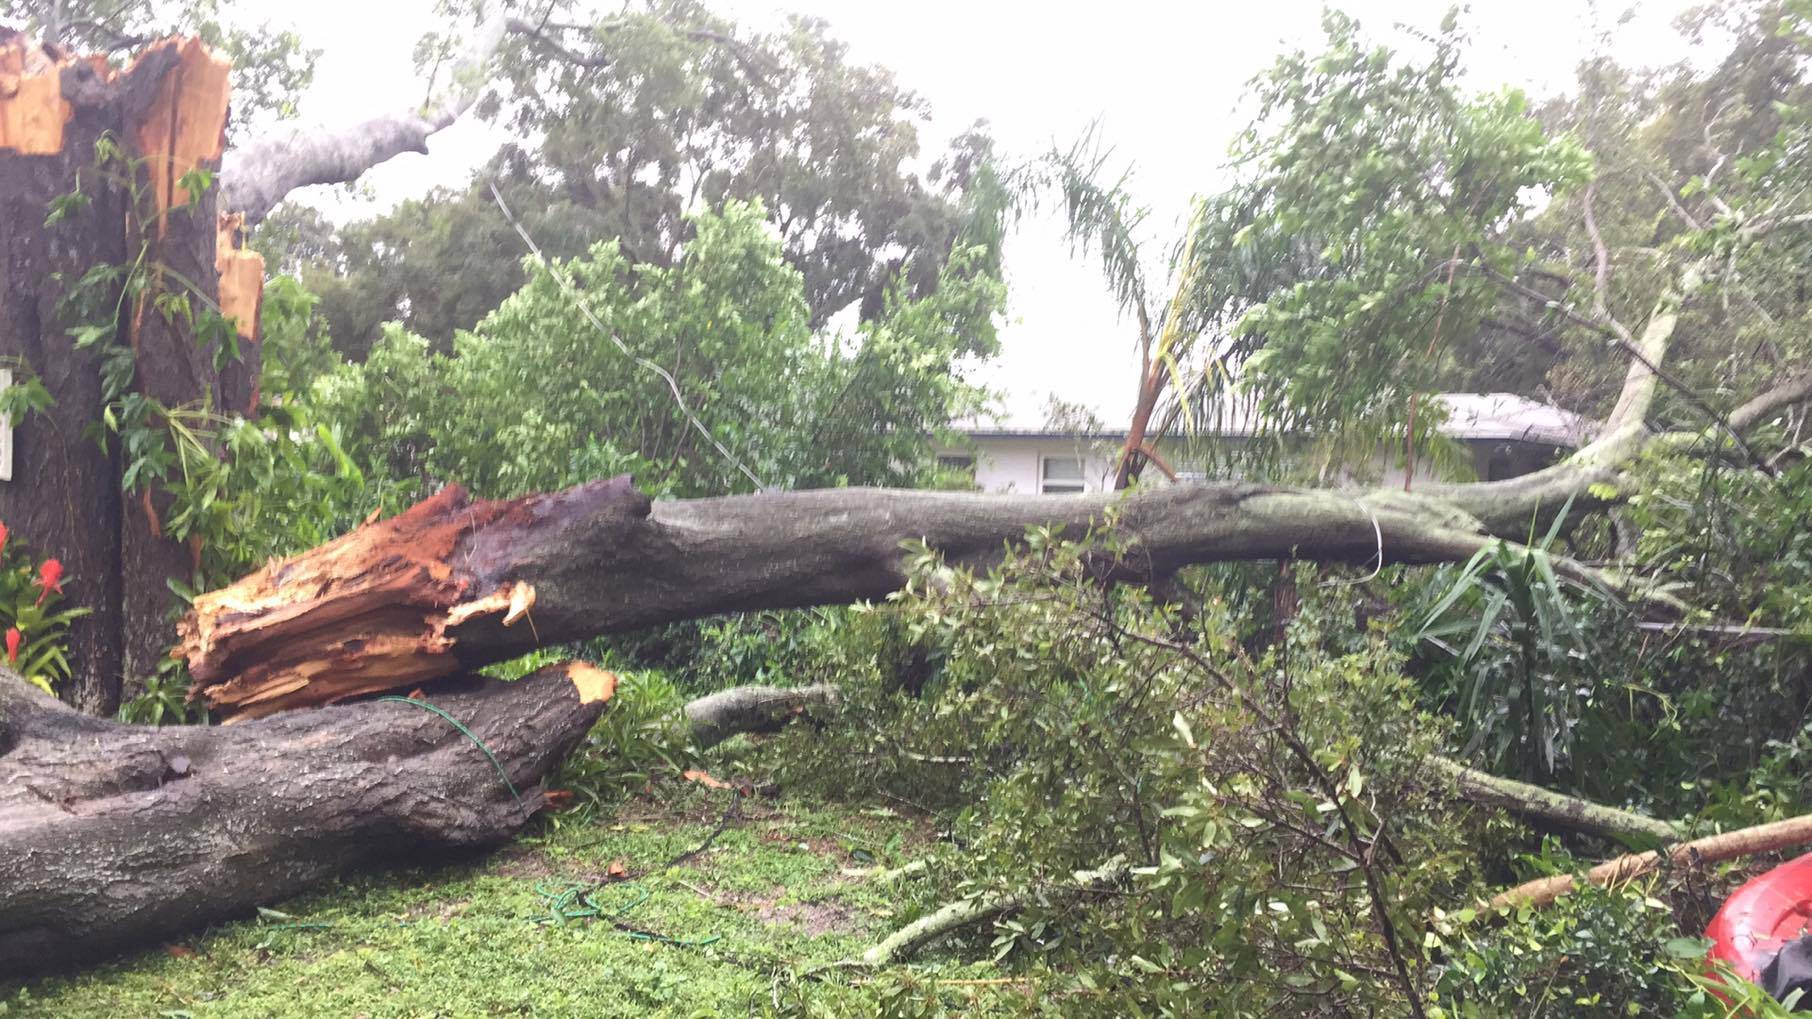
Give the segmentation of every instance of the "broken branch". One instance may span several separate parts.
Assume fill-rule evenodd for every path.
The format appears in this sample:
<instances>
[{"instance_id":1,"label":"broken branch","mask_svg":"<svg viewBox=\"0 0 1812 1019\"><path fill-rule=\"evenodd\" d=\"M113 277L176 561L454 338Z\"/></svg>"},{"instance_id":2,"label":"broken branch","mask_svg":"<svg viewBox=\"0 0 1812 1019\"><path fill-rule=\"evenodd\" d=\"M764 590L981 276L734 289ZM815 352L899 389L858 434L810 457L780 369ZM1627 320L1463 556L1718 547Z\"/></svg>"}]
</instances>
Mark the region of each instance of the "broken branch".
<instances>
[{"instance_id":1,"label":"broken branch","mask_svg":"<svg viewBox=\"0 0 1812 1019\"><path fill-rule=\"evenodd\" d=\"M1554 792L1535 785L1494 776L1444 758L1431 756L1426 759L1428 766L1454 784L1462 797L1476 803L1493 806L1569 828L1616 838L1642 838L1668 843L1676 841L1685 833L1680 827L1669 822Z\"/></svg>"},{"instance_id":2,"label":"broken branch","mask_svg":"<svg viewBox=\"0 0 1812 1019\"><path fill-rule=\"evenodd\" d=\"M1583 876L1588 883L1602 886L1630 880L1653 871L1665 861L1676 866L1692 866L1778 850L1812 842L1812 815L1806 815L1677 844L1666 849L1623 855L1595 866ZM1527 902L1537 906L1549 904L1577 888L1575 876L1567 874L1533 880L1501 893L1489 902L1495 908Z\"/></svg>"},{"instance_id":3,"label":"broken branch","mask_svg":"<svg viewBox=\"0 0 1812 1019\"><path fill-rule=\"evenodd\" d=\"M1124 859L1117 857L1097 869L1075 871L1068 883L1050 885L1029 894L985 894L952 902L902 928L867 950L851 964L867 967L885 966L904 961L938 939L961 929L1021 910L1035 898L1068 901L1118 885L1131 873Z\"/></svg>"}]
</instances>

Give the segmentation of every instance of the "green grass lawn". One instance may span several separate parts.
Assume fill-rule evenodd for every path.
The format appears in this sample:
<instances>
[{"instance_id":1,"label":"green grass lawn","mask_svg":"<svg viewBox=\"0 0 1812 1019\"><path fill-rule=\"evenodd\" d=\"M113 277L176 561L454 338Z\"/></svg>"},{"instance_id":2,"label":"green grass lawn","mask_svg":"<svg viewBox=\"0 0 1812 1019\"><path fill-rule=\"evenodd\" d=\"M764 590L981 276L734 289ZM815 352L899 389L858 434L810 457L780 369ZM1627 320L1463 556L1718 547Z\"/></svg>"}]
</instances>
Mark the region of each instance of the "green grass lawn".
<instances>
[{"instance_id":1,"label":"green grass lawn","mask_svg":"<svg viewBox=\"0 0 1812 1019\"><path fill-rule=\"evenodd\" d=\"M708 850L668 870L664 864L707 840L722 814L726 793L663 786L664 807L633 801L607 816L561 817L485 858L353 875L275 907L275 912L225 925L72 975L0 989L0 1013L7 1016L116 1017L719 1016L761 1014L878 1014L888 995L937 975L953 979L996 976L989 968L950 960L881 979L833 970L826 979L798 981L799 972L854 955L914 914L915 888L889 887L843 872L874 864L897 865L923 852L930 838L929 824L878 808L830 807L751 798ZM957 982L933 992L956 1015L1011 1005L993 985ZM615 918L558 920L550 912L550 898L571 887L598 885L593 902ZM620 863L628 880L611 880L612 863Z\"/></svg>"}]
</instances>

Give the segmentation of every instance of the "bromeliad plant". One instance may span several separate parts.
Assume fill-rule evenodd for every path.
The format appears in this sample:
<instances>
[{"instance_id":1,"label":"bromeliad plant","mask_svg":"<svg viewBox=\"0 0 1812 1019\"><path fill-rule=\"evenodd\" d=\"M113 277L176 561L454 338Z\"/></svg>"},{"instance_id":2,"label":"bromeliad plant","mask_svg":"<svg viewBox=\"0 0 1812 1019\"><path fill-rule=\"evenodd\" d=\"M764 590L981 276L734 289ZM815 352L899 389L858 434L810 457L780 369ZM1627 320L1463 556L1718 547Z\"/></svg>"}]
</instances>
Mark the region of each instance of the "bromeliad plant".
<instances>
[{"instance_id":1,"label":"bromeliad plant","mask_svg":"<svg viewBox=\"0 0 1812 1019\"><path fill-rule=\"evenodd\" d=\"M55 686L70 676L66 645L69 624L89 611L81 608L62 608L64 568L59 559L49 558L34 562L19 544L10 542L5 524L0 521L0 625L4 625L5 666L48 693L56 694Z\"/></svg>"},{"instance_id":2,"label":"bromeliad plant","mask_svg":"<svg viewBox=\"0 0 1812 1019\"><path fill-rule=\"evenodd\" d=\"M1499 542L1480 550L1462 566L1442 568L1446 575L1427 588L1433 603L1419 609L1422 622L1412 637L1418 651L1435 659L1423 679L1425 698L1460 721L1466 756L1482 759L1489 768L1535 781L1549 780L1575 763L1575 729L1595 708L1598 682L1589 668L1595 647L1579 613L1605 601L1604 594L1556 575L1549 552L1567 515L1564 509L1545 536L1517 549Z\"/></svg>"}]
</instances>

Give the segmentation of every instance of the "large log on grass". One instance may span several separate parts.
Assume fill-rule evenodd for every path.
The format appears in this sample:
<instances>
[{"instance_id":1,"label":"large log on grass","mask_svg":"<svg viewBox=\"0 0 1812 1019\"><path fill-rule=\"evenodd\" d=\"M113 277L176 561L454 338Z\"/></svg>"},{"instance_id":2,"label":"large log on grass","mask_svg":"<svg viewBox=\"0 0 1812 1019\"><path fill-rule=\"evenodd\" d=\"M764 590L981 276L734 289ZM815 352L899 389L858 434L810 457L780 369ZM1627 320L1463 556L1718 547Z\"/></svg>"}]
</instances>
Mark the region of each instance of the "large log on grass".
<instances>
[{"instance_id":1,"label":"large log on grass","mask_svg":"<svg viewBox=\"0 0 1812 1019\"><path fill-rule=\"evenodd\" d=\"M352 866L498 843L515 834L544 803L543 781L599 717L615 686L615 676L586 665L550 666L513 683L462 678L437 684L420 703L363 702L224 727L143 727L98 720L40 693L9 672L0 676L0 974L21 974L81 962L247 912Z\"/></svg>"}]
</instances>

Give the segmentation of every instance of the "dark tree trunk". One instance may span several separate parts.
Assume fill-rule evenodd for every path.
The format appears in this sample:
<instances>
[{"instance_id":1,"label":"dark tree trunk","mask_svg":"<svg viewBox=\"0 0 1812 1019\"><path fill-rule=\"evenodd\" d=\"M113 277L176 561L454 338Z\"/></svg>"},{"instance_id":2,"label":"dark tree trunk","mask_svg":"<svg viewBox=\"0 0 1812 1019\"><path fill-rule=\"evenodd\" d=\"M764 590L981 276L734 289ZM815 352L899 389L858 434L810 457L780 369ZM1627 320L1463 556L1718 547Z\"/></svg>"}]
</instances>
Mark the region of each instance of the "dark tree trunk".
<instances>
[{"instance_id":1,"label":"dark tree trunk","mask_svg":"<svg viewBox=\"0 0 1812 1019\"><path fill-rule=\"evenodd\" d=\"M92 612L71 627L69 657L75 672L65 696L85 710L110 713L118 703L123 638L118 543L121 498L117 454L98 448L86 431L100 420L102 403L100 362L95 350L74 350L62 305L70 283L96 265L119 265L125 260L124 197L94 172L95 142L105 133L120 131L120 120L111 90L83 68L58 69L36 50L0 30L0 58L40 64L35 79L58 82L51 99L64 103L66 94L86 97L69 105L70 118L60 131L0 143L0 257L5 259L0 288L0 353L18 378L34 373L56 402L44 412L13 422L14 461L11 481L0 481L0 521L37 555L59 558L68 572L65 587L73 603ZM51 227L45 224L54 200L74 191L79 176L91 205ZM23 104L23 88L11 102Z\"/></svg>"},{"instance_id":2,"label":"dark tree trunk","mask_svg":"<svg viewBox=\"0 0 1812 1019\"><path fill-rule=\"evenodd\" d=\"M204 192L191 204L187 194L160 192L160 186L171 183L145 170L145 188L154 204L145 211L148 222L130 224L140 235L133 240L148 246L149 286L132 309L127 338L136 355L136 390L166 409L221 408L219 373L214 366L214 350L197 343L195 322L208 314L205 302L214 300L218 290L214 262L215 216L212 192ZM127 498L120 530L124 646L123 697L129 699L141 691L144 678L154 674L169 650L167 638L174 604L168 580L191 580L194 558L189 550L166 535L165 526L173 511L173 498L153 485ZM173 298L188 311L173 313L158 309L158 298Z\"/></svg>"},{"instance_id":3,"label":"dark tree trunk","mask_svg":"<svg viewBox=\"0 0 1812 1019\"><path fill-rule=\"evenodd\" d=\"M34 374L56 402L50 410L14 422L14 479L0 482L0 520L38 555L62 561L70 604L90 611L72 627L70 657L75 673L63 696L89 712L110 713L164 657L173 598L168 581L190 579L194 555L162 532L168 496L122 493L122 454L95 444L105 398L99 347L75 350L70 327L108 323L104 344L123 344L134 353L133 389L166 407L213 410L221 406L221 383L212 350L197 346L194 321L216 303L216 218L210 192L192 204L181 182L188 169L217 166L225 120L225 64L192 40L156 44L118 76L0 28L0 65L18 68L23 85L0 100L9 121L35 127L0 139L0 246L6 260L0 286L0 351L18 377ZM96 267L121 268L142 265L146 284L135 300L120 305L118 282L66 305L76 283ZM129 188L118 164L101 167L96 145L104 136L119 147L137 179ZM86 201L47 224L54 200L78 192ZM181 298L192 312L183 315L166 301Z\"/></svg>"},{"instance_id":4,"label":"dark tree trunk","mask_svg":"<svg viewBox=\"0 0 1812 1019\"><path fill-rule=\"evenodd\" d=\"M240 914L356 865L497 843L515 834L544 803L543 782L603 711L616 677L577 664L547 667L517 682L454 680L438 685L427 702L464 724L498 763L438 714L416 704L377 702L299 713L234 726L152 728L109 722L82 715L0 670L0 747L9 777L0 790L0 975L63 967Z\"/></svg>"},{"instance_id":5,"label":"dark tree trunk","mask_svg":"<svg viewBox=\"0 0 1812 1019\"><path fill-rule=\"evenodd\" d=\"M1074 538L1115 518L1124 551L1095 560L1104 578L1144 580L1194 562L1306 557L1351 561L1426 562L1466 559L1490 539L1474 521L1447 504L1401 493L1348 493L1233 483L1178 486L1104 495L1015 497L853 488L654 503L620 478L515 500L474 503L453 486L407 511L198 598L179 630L197 696L223 714L261 715L397 688L506 659L537 647L721 613L878 599L902 586L907 543L923 541L954 564L986 567L1031 526L1050 526Z\"/></svg>"}]
</instances>

